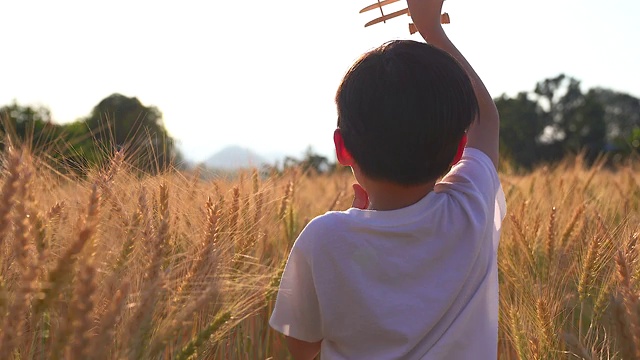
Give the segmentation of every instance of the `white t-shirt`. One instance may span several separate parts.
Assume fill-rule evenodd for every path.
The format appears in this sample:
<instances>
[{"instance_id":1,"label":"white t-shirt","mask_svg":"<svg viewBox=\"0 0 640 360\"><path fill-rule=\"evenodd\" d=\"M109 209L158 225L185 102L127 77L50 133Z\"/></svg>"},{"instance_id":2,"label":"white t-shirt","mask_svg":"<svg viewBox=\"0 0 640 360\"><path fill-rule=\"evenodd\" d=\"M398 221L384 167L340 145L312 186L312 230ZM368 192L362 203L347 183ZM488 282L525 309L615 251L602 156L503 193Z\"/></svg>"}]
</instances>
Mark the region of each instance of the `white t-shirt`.
<instances>
[{"instance_id":1,"label":"white t-shirt","mask_svg":"<svg viewBox=\"0 0 640 360\"><path fill-rule=\"evenodd\" d=\"M478 149L466 148L462 158L428 195L410 207L389 211L380 211L352 209L342 212L329 212L312 220L296 240L285 268L270 325L283 334L309 342L321 341L321 359L497 359L498 292L497 250L501 226L506 210L506 203L496 170L490 159Z\"/></svg>"}]
</instances>

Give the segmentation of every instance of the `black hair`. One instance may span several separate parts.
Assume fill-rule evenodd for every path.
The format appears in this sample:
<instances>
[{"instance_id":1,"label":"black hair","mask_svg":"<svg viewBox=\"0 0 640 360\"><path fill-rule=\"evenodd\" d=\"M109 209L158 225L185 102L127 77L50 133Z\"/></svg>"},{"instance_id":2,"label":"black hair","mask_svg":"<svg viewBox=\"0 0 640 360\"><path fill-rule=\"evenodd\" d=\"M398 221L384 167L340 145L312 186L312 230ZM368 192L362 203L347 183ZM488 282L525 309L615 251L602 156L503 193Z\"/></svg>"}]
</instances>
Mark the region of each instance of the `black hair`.
<instances>
[{"instance_id":1,"label":"black hair","mask_svg":"<svg viewBox=\"0 0 640 360\"><path fill-rule=\"evenodd\" d=\"M449 54L429 44L407 40L390 41L363 55L348 71L338 89L336 96L338 112L338 126L343 137L345 146L366 176L379 180L386 180L403 185L416 185L435 180L448 170L454 158L462 136L478 115L478 105L471 81L461 65Z\"/></svg>"}]
</instances>

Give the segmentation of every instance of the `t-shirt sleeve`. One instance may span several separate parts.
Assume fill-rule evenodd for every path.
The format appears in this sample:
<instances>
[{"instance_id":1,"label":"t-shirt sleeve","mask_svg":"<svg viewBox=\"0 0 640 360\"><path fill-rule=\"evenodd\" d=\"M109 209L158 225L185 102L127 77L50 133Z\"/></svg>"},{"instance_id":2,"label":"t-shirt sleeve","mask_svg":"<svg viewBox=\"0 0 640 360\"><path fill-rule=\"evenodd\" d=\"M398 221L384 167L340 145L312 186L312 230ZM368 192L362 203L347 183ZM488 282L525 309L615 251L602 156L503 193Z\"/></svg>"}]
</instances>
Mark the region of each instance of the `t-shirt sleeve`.
<instances>
[{"instance_id":1,"label":"t-shirt sleeve","mask_svg":"<svg viewBox=\"0 0 640 360\"><path fill-rule=\"evenodd\" d=\"M445 192L458 194L464 196L480 196L482 202L487 206L487 210L495 205L496 212L499 214L500 222L506 214L506 205L505 198L496 169L489 157L481 151L475 148L467 147L464 151L462 158L436 186L436 192Z\"/></svg>"},{"instance_id":2,"label":"t-shirt sleeve","mask_svg":"<svg viewBox=\"0 0 640 360\"><path fill-rule=\"evenodd\" d=\"M319 306L314 283L310 262L303 249L301 238L299 238L294 245L288 259L282 276L274 310L269 321L270 326L277 331L294 338L309 342L316 342L322 340L322 335ZM303 231L301 237L305 235Z\"/></svg>"}]
</instances>

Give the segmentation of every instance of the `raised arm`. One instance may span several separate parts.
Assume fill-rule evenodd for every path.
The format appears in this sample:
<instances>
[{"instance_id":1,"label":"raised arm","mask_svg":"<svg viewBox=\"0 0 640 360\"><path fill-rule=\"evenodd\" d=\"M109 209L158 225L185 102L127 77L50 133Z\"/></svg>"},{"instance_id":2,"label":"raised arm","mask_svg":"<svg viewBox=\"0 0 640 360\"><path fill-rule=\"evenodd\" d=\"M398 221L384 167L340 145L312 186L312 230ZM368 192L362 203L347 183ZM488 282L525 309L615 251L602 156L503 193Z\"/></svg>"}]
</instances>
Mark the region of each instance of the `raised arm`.
<instances>
[{"instance_id":1,"label":"raised arm","mask_svg":"<svg viewBox=\"0 0 640 360\"><path fill-rule=\"evenodd\" d=\"M497 168L498 164L499 126L499 114L492 98L479 76L457 48L453 44L444 31L440 22L443 0L407 0L413 22L422 36L428 43L445 51L454 57L463 67L472 81L479 106L479 118L473 122L469 129L467 146L479 149L487 154Z\"/></svg>"}]
</instances>

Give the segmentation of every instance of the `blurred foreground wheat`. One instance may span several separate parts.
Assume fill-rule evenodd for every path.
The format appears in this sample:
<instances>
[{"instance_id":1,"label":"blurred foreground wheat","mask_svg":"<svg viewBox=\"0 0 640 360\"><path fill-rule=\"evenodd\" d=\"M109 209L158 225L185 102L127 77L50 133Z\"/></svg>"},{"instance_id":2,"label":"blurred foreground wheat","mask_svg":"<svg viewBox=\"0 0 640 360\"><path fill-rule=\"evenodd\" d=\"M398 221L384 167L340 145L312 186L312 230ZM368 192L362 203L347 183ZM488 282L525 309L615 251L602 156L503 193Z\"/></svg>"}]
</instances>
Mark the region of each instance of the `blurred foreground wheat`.
<instances>
[{"instance_id":1,"label":"blurred foreground wheat","mask_svg":"<svg viewBox=\"0 0 640 360\"><path fill-rule=\"evenodd\" d=\"M552 168L544 167L527 176L502 176L510 210L504 226L499 256L500 278L500 301L501 359L640 359L640 316L638 304L640 267L638 263L640 247L638 243L640 190L636 167L631 163L614 167L605 166L605 159L600 159L587 168L579 157Z\"/></svg>"},{"instance_id":2,"label":"blurred foreground wheat","mask_svg":"<svg viewBox=\"0 0 640 360\"><path fill-rule=\"evenodd\" d=\"M188 175L177 172L144 177L131 169L120 152L114 155L108 167L81 177L57 174L29 153L10 148L3 154L0 202L0 359L288 359L282 337L268 329L268 321L284 261L297 234L311 218L331 209L344 209L349 205L351 175L342 172L327 176L290 171L268 175L252 171L227 179L201 180L197 173ZM499 251L501 316L499 353L501 359L640 359L640 277L638 231L640 192L637 173L633 163L606 168L604 160L587 167L578 156L551 168L542 168L528 175L501 174L509 208Z\"/></svg>"}]
</instances>

